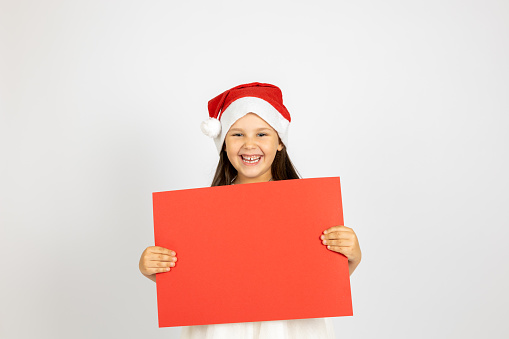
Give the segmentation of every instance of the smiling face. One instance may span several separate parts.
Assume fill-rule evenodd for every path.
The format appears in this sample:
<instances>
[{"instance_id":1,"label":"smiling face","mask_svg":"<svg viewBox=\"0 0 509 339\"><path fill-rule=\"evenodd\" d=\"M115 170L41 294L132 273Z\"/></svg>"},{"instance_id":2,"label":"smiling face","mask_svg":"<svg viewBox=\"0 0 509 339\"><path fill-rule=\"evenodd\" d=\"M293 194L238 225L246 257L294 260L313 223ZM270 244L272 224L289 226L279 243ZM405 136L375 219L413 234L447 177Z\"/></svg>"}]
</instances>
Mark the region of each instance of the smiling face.
<instances>
[{"instance_id":1,"label":"smiling face","mask_svg":"<svg viewBox=\"0 0 509 339\"><path fill-rule=\"evenodd\" d=\"M232 125L225 138L226 150L228 158L231 163L238 173L235 184L239 184L268 181L272 178L271 166L277 151L281 151L284 145L279 142L278 134L273 128L257 115L253 113L249 113L239 119Z\"/></svg>"}]
</instances>

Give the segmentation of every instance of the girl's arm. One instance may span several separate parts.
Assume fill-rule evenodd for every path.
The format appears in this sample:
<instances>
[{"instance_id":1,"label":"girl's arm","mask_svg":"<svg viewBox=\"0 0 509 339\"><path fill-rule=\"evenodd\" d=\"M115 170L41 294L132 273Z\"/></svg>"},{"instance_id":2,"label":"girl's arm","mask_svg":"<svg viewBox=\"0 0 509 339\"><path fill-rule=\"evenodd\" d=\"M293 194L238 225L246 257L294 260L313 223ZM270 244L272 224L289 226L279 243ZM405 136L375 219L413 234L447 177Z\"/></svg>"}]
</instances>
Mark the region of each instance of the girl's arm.
<instances>
[{"instance_id":1,"label":"girl's arm","mask_svg":"<svg viewBox=\"0 0 509 339\"><path fill-rule=\"evenodd\" d=\"M349 267L349 275L351 276L360 262L360 260L356 262L350 261L350 259L348 263Z\"/></svg>"},{"instance_id":2,"label":"girl's arm","mask_svg":"<svg viewBox=\"0 0 509 339\"><path fill-rule=\"evenodd\" d=\"M332 227L324 231L321 237L323 244L327 246L327 249L343 254L348 258L349 272L351 276L359 264L362 256L358 240L356 235L352 228L342 225Z\"/></svg>"},{"instance_id":3,"label":"girl's arm","mask_svg":"<svg viewBox=\"0 0 509 339\"><path fill-rule=\"evenodd\" d=\"M156 282L156 274L150 275L145 275L144 273L144 276L155 282Z\"/></svg>"}]
</instances>

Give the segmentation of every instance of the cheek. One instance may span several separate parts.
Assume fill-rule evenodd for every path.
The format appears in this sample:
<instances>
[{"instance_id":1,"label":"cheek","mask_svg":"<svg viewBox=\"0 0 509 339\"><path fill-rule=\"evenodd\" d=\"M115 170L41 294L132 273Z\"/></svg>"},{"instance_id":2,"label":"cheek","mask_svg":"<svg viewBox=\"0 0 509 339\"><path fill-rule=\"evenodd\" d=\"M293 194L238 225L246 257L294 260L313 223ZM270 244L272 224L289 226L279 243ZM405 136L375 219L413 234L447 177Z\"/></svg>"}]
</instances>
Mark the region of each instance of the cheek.
<instances>
[{"instance_id":1,"label":"cheek","mask_svg":"<svg viewBox=\"0 0 509 339\"><path fill-rule=\"evenodd\" d=\"M267 140L269 141L265 142L263 146L265 153L271 154L275 154L277 151L278 144L278 140Z\"/></svg>"},{"instance_id":2,"label":"cheek","mask_svg":"<svg viewBox=\"0 0 509 339\"><path fill-rule=\"evenodd\" d=\"M233 140L227 140L225 143L225 148L228 154L229 153L238 152L238 146L236 145L237 143Z\"/></svg>"},{"instance_id":3,"label":"cheek","mask_svg":"<svg viewBox=\"0 0 509 339\"><path fill-rule=\"evenodd\" d=\"M236 155L235 153L231 153L227 152L227 157L231 165L236 169L238 169L238 165L237 164L239 160Z\"/></svg>"},{"instance_id":4,"label":"cheek","mask_svg":"<svg viewBox=\"0 0 509 339\"><path fill-rule=\"evenodd\" d=\"M238 161L238 157L237 155L239 151L240 146L236 145L239 143L231 142L232 141L228 142L227 142L225 146L226 146L225 149L227 156L230 162L233 164L237 161Z\"/></svg>"}]
</instances>

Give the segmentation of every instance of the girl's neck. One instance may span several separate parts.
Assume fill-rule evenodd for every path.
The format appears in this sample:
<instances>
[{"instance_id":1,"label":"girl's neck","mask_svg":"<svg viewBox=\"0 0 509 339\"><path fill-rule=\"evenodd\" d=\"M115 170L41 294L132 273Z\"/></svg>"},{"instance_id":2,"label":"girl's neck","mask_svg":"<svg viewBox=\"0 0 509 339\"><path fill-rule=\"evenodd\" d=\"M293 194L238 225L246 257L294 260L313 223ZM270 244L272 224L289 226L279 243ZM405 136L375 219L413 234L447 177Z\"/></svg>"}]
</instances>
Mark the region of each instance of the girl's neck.
<instances>
[{"instance_id":1,"label":"girl's neck","mask_svg":"<svg viewBox=\"0 0 509 339\"><path fill-rule=\"evenodd\" d=\"M267 175L263 175L256 178L248 178L240 176L237 175L232 181L231 184L233 185L244 184L262 182L266 182L271 181L273 180L272 176L270 172L269 172L265 174Z\"/></svg>"}]
</instances>

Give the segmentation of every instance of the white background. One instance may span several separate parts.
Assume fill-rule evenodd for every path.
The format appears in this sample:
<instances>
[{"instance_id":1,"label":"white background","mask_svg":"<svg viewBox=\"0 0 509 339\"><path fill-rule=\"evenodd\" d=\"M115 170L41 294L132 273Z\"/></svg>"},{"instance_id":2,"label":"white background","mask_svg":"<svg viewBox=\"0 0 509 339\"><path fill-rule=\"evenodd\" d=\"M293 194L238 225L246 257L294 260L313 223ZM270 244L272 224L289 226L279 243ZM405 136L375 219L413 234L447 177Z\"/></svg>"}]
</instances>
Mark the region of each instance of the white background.
<instances>
[{"instance_id":1,"label":"white background","mask_svg":"<svg viewBox=\"0 0 509 339\"><path fill-rule=\"evenodd\" d=\"M213 142L199 131L199 123L207 117L207 101L232 86L255 81L277 84L283 91L285 103L293 118L289 138L289 154L303 177L341 176L345 223L357 232L364 258L351 280L355 316L334 319L337 338L500 338L508 335L508 223L509 2L501 1L297 1L0 1L0 338L177 338L180 328L158 328L155 284L141 275L137 263L144 248L153 244L151 192L209 186L218 160Z\"/></svg>"}]
</instances>

